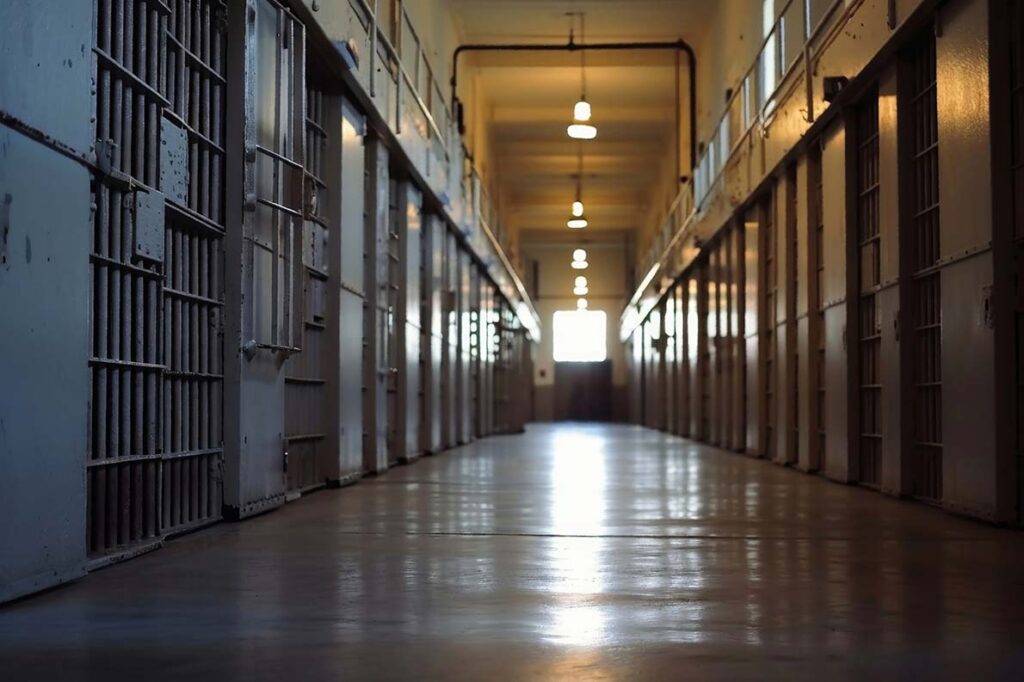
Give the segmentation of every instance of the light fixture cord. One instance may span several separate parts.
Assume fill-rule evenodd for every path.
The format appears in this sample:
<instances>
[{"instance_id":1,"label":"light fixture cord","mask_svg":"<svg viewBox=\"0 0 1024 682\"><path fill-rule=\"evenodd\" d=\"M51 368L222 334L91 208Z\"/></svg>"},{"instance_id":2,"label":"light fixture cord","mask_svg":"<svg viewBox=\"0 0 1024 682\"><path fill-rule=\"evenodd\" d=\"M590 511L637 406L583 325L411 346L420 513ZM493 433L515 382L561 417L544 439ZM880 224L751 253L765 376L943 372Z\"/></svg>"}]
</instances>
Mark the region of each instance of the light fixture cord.
<instances>
[{"instance_id":1,"label":"light fixture cord","mask_svg":"<svg viewBox=\"0 0 1024 682\"><path fill-rule=\"evenodd\" d=\"M581 49L581 99L586 101L586 70L585 72L586 63L585 59L586 55L586 49ZM580 43L581 47L585 44L585 13L581 12L579 15L580 21Z\"/></svg>"},{"instance_id":2,"label":"light fixture cord","mask_svg":"<svg viewBox=\"0 0 1024 682\"><path fill-rule=\"evenodd\" d=\"M578 142L578 163L577 186L577 195L576 197L577 201L581 201L582 191L583 163L583 146L582 142Z\"/></svg>"}]
</instances>

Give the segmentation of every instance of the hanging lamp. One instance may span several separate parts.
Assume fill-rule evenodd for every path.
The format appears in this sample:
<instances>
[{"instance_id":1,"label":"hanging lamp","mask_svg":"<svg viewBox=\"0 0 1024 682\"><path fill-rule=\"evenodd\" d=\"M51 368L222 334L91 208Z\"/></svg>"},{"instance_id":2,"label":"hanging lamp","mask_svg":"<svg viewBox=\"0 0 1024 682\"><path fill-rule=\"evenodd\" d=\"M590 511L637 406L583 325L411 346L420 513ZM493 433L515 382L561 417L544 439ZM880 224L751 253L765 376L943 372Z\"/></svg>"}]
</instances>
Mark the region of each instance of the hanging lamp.
<instances>
[{"instance_id":1,"label":"hanging lamp","mask_svg":"<svg viewBox=\"0 0 1024 682\"><path fill-rule=\"evenodd\" d=\"M592 115L592 109L586 97L585 50L580 49L581 61L581 93L580 100L573 106L573 120L566 130L570 138L582 140L590 140L596 138L597 130L591 121ZM580 13L580 24L581 46L585 40L584 14ZM570 30L570 43L572 43L572 34Z\"/></svg>"},{"instance_id":2,"label":"hanging lamp","mask_svg":"<svg viewBox=\"0 0 1024 682\"><path fill-rule=\"evenodd\" d=\"M585 215L585 211L582 199L583 152L581 144L578 151L578 165L577 182L575 199L571 208L571 216L566 225L572 229L579 229L586 228L589 224Z\"/></svg>"},{"instance_id":3,"label":"hanging lamp","mask_svg":"<svg viewBox=\"0 0 1024 682\"><path fill-rule=\"evenodd\" d=\"M587 255L586 251L583 249L576 249L573 253L573 259L571 265L574 270L584 270L588 268Z\"/></svg>"}]
</instances>

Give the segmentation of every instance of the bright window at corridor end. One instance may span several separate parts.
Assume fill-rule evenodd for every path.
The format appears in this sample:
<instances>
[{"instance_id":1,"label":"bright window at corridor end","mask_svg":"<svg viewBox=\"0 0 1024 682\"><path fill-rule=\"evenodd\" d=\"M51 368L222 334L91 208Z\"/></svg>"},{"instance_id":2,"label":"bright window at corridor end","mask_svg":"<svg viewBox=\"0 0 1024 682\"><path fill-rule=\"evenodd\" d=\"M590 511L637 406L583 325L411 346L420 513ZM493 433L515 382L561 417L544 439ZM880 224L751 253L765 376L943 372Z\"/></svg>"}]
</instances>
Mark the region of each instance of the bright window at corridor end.
<instances>
[{"instance_id":1,"label":"bright window at corridor end","mask_svg":"<svg viewBox=\"0 0 1024 682\"><path fill-rule=\"evenodd\" d=\"M605 311L579 310L555 311L553 318L553 358L555 362L600 362L605 360L607 356L606 338L607 334L607 319Z\"/></svg>"}]
</instances>

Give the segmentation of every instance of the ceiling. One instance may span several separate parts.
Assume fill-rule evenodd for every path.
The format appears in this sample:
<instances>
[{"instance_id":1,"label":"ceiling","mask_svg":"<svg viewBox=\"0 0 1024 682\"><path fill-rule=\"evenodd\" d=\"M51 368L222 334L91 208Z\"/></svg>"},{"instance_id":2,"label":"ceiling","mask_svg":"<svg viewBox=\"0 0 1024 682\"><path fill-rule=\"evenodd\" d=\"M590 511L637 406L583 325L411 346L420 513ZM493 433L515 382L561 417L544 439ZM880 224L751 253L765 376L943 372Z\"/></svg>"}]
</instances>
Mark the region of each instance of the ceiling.
<instances>
[{"instance_id":1,"label":"ceiling","mask_svg":"<svg viewBox=\"0 0 1024 682\"><path fill-rule=\"evenodd\" d=\"M565 225L574 196L580 144L584 150L583 197L590 223L589 234L639 228L653 200L655 189L667 172L674 174L676 73L674 51L587 52L587 93L599 133L596 140L579 143L565 135L573 105L580 94L580 53L475 53L459 66L476 66L475 78L486 111L493 175L498 181L504 219L520 231L569 231ZM672 41L682 37L694 45L716 9L714 0L448 0L462 41L469 43L566 43L571 20L565 12L586 12L586 42Z\"/></svg>"}]
</instances>

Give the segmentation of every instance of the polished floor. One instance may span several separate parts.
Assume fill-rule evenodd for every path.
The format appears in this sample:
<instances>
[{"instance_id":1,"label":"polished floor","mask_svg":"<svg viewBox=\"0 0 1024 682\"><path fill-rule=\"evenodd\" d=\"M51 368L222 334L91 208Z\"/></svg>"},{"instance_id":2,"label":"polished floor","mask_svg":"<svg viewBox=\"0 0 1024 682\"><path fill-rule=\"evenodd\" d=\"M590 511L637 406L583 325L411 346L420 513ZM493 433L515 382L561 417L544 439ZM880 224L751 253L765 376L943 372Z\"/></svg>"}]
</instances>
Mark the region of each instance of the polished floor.
<instances>
[{"instance_id":1,"label":"polished floor","mask_svg":"<svg viewBox=\"0 0 1024 682\"><path fill-rule=\"evenodd\" d=\"M565 424L531 427L525 435L488 439L390 472L345 490L319 492L255 520L218 526L171 542L160 551L96 573L77 583L0 609L0 680L85 679L117 680L572 679L1024 679L1024 533L968 521L922 505L903 502L636 427Z\"/></svg>"}]
</instances>

